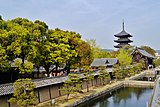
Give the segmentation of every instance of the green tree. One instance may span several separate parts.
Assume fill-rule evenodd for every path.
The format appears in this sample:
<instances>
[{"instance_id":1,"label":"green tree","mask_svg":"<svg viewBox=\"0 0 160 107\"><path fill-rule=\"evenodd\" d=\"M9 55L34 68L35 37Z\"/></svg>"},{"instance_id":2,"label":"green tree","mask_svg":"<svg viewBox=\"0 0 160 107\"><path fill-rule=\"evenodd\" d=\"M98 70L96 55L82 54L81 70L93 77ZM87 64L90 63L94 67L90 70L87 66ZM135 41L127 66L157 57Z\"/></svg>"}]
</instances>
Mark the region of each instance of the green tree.
<instances>
[{"instance_id":1,"label":"green tree","mask_svg":"<svg viewBox=\"0 0 160 107\"><path fill-rule=\"evenodd\" d=\"M91 50L93 54L93 58L98 58L99 56L100 50L101 50L99 46L96 44L96 40L92 39L88 40L86 40L89 45L91 46Z\"/></svg>"},{"instance_id":2,"label":"green tree","mask_svg":"<svg viewBox=\"0 0 160 107\"><path fill-rule=\"evenodd\" d=\"M17 104L18 105L22 107L33 107L31 106L35 105L35 103L37 99L37 98L34 92L34 88L36 87L35 84L30 80L32 79L18 79L14 84L14 86L13 97L9 99L9 102L14 103L16 102Z\"/></svg>"},{"instance_id":3,"label":"green tree","mask_svg":"<svg viewBox=\"0 0 160 107\"><path fill-rule=\"evenodd\" d=\"M70 68L73 67L77 67L76 63L77 65L78 61L79 63L81 59L81 54L78 53L80 48L79 48L81 45L83 41L82 39L81 41L81 35L78 33L70 31L66 31L66 32L68 36L67 35L68 39L68 43L70 47L69 49L71 53L75 53L76 51L76 54L74 54L71 56L70 57L66 62L66 67L65 69L67 72L68 75L70 72Z\"/></svg>"},{"instance_id":4,"label":"green tree","mask_svg":"<svg viewBox=\"0 0 160 107\"><path fill-rule=\"evenodd\" d=\"M80 75L78 74L69 74L68 77L68 79L64 82L63 87L64 88L60 89L65 95L66 93L66 101L68 101L70 94L72 94L76 92L82 92L81 89L81 84Z\"/></svg>"},{"instance_id":5,"label":"green tree","mask_svg":"<svg viewBox=\"0 0 160 107\"><path fill-rule=\"evenodd\" d=\"M84 74L83 72L84 76L84 79L83 79L86 83L87 88L87 92L89 92L89 85L94 78L94 76L93 71L89 68L91 67L85 66L84 69Z\"/></svg>"},{"instance_id":6,"label":"green tree","mask_svg":"<svg viewBox=\"0 0 160 107\"><path fill-rule=\"evenodd\" d=\"M99 55L97 55L97 58L111 58L112 57L110 53L110 52L100 49L99 51Z\"/></svg>"},{"instance_id":7,"label":"green tree","mask_svg":"<svg viewBox=\"0 0 160 107\"><path fill-rule=\"evenodd\" d=\"M0 16L0 20L3 20L1 14Z\"/></svg>"},{"instance_id":8,"label":"green tree","mask_svg":"<svg viewBox=\"0 0 160 107\"><path fill-rule=\"evenodd\" d=\"M33 67L27 67L28 68L32 68L29 70L24 70L26 69L26 66L30 66L33 64L27 63L24 64L25 59L26 60L28 60L28 63L30 59L28 58L31 56L35 56L36 54L36 50L34 46L32 44L33 38L34 38L32 34L32 31L30 31L31 27L32 27L33 23L27 19L19 18L17 18L7 22L8 38L9 42L8 40L7 52L9 57L11 56L11 59L9 60L13 61L14 58L18 57L22 59L22 63L16 67L20 68L19 69L21 74L22 73L29 73L31 72Z\"/></svg>"},{"instance_id":9,"label":"green tree","mask_svg":"<svg viewBox=\"0 0 160 107\"><path fill-rule=\"evenodd\" d=\"M134 48L135 47L130 45L126 45L121 48L126 51L127 51L127 52L129 55L132 51L133 53Z\"/></svg>"},{"instance_id":10,"label":"green tree","mask_svg":"<svg viewBox=\"0 0 160 107\"><path fill-rule=\"evenodd\" d=\"M154 64L156 67L160 66L160 59L157 59L153 60Z\"/></svg>"},{"instance_id":11,"label":"green tree","mask_svg":"<svg viewBox=\"0 0 160 107\"><path fill-rule=\"evenodd\" d=\"M16 59L18 60L14 60L16 61L14 62L16 67L17 67L21 74L29 73L27 74L29 74L33 72L33 66L32 62L27 62L29 61L24 62L23 64L21 59Z\"/></svg>"},{"instance_id":12,"label":"green tree","mask_svg":"<svg viewBox=\"0 0 160 107\"><path fill-rule=\"evenodd\" d=\"M105 66L101 66L100 68L99 66L99 74L98 78L101 80L101 84L104 85L105 85L107 79L109 79L109 74L106 70L106 67Z\"/></svg>"},{"instance_id":13,"label":"green tree","mask_svg":"<svg viewBox=\"0 0 160 107\"><path fill-rule=\"evenodd\" d=\"M9 56L6 55L6 51L4 47L2 47L1 43L0 45L0 71L5 71L9 68L9 64L7 58Z\"/></svg>"},{"instance_id":14,"label":"green tree","mask_svg":"<svg viewBox=\"0 0 160 107\"><path fill-rule=\"evenodd\" d=\"M123 73L123 71L118 64L117 64L113 66L114 70L113 68L113 73L115 77L117 80L122 79L124 78Z\"/></svg>"},{"instance_id":15,"label":"green tree","mask_svg":"<svg viewBox=\"0 0 160 107\"><path fill-rule=\"evenodd\" d=\"M127 51L126 51L122 49L121 48L120 52L117 57L118 57L119 62L120 66L124 67L131 64L132 60L132 56L129 56Z\"/></svg>"},{"instance_id":16,"label":"green tree","mask_svg":"<svg viewBox=\"0 0 160 107\"><path fill-rule=\"evenodd\" d=\"M83 40L81 44L79 44L79 45L76 50L77 50L78 55L76 56L79 57L78 61L77 62L79 68L82 68L84 66L88 66L92 63L93 59L93 54L92 54L90 45L86 42L84 41Z\"/></svg>"}]
</instances>

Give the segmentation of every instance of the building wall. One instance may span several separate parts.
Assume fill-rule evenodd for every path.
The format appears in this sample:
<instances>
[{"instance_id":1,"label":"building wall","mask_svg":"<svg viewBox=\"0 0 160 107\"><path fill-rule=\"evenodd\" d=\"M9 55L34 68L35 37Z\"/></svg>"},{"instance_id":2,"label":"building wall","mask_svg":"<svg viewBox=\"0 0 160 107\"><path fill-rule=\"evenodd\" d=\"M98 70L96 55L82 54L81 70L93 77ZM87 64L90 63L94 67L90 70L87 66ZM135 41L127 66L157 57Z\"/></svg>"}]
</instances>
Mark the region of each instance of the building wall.
<instances>
[{"instance_id":1,"label":"building wall","mask_svg":"<svg viewBox=\"0 0 160 107\"><path fill-rule=\"evenodd\" d=\"M49 100L50 98L49 90L49 86L45 87L43 87L39 89L39 92L40 102L43 102Z\"/></svg>"},{"instance_id":2,"label":"building wall","mask_svg":"<svg viewBox=\"0 0 160 107\"><path fill-rule=\"evenodd\" d=\"M6 101L8 100L7 96L0 96L0 107L8 107L9 105L7 104L10 104Z\"/></svg>"},{"instance_id":3,"label":"building wall","mask_svg":"<svg viewBox=\"0 0 160 107\"><path fill-rule=\"evenodd\" d=\"M36 102L38 103L43 102L48 100L53 99L60 96L64 95L64 93L60 91L60 88L63 87L63 83L58 83L60 84L50 85L52 86L47 86L35 89L35 92L38 98ZM11 95L8 95L4 96L0 96L0 107L19 107L15 104L12 104L8 103L8 99L9 99ZM99 80L98 76L95 76L94 80L91 81L89 85L89 87L99 85L100 83L100 78ZM84 80L82 83L82 89L86 89L86 83Z\"/></svg>"}]
</instances>

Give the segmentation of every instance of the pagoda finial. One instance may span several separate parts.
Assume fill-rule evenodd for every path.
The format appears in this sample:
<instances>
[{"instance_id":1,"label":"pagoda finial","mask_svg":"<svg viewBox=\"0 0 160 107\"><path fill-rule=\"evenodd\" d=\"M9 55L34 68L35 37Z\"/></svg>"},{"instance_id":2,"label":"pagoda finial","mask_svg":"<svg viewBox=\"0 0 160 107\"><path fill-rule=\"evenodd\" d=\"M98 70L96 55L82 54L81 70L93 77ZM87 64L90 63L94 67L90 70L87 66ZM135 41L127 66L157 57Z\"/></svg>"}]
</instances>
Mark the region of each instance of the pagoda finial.
<instances>
[{"instance_id":1,"label":"pagoda finial","mask_svg":"<svg viewBox=\"0 0 160 107\"><path fill-rule=\"evenodd\" d=\"M123 18L122 27L124 31L124 20Z\"/></svg>"}]
</instances>

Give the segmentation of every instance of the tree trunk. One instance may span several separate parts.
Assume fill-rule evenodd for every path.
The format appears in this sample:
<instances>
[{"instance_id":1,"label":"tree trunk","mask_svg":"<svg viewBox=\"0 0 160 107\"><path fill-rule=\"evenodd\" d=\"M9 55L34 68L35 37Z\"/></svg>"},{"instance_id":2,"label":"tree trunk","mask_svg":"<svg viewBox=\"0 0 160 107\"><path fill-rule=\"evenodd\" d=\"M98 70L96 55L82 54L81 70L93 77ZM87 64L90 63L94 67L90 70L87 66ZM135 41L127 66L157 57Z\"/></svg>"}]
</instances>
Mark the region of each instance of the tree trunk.
<instances>
[{"instance_id":1,"label":"tree trunk","mask_svg":"<svg viewBox=\"0 0 160 107\"><path fill-rule=\"evenodd\" d=\"M37 67L38 71L37 72L37 78L39 78L40 70L39 71L40 67Z\"/></svg>"},{"instance_id":2,"label":"tree trunk","mask_svg":"<svg viewBox=\"0 0 160 107\"><path fill-rule=\"evenodd\" d=\"M48 78L50 73L49 72L49 67L51 66L44 66L45 69L47 73L47 76Z\"/></svg>"},{"instance_id":3,"label":"tree trunk","mask_svg":"<svg viewBox=\"0 0 160 107\"><path fill-rule=\"evenodd\" d=\"M55 76L57 76L58 68L58 62L56 62L56 72Z\"/></svg>"},{"instance_id":4,"label":"tree trunk","mask_svg":"<svg viewBox=\"0 0 160 107\"><path fill-rule=\"evenodd\" d=\"M70 66L71 66L70 62L68 62L67 67L67 76L70 72Z\"/></svg>"},{"instance_id":5,"label":"tree trunk","mask_svg":"<svg viewBox=\"0 0 160 107\"><path fill-rule=\"evenodd\" d=\"M69 94L67 94L66 99L67 102L69 98Z\"/></svg>"},{"instance_id":6,"label":"tree trunk","mask_svg":"<svg viewBox=\"0 0 160 107\"><path fill-rule=\"evenodd\" d=\"M89 92L89 85L88 87L89 82L86 82L87 88L87 92Z\"/></svg>"}]
</instances>

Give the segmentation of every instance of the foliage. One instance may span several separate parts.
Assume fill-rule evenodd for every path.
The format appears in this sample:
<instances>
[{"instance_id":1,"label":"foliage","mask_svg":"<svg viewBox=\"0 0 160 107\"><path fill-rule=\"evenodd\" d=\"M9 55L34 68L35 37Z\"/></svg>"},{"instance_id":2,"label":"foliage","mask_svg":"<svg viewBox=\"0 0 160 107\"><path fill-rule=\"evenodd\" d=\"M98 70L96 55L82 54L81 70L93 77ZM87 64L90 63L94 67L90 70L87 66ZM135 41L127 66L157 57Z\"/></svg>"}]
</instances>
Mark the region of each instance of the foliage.
<instances>
[{"instance_id":1,"label":"foliage","mask_svg":"<svg viewBox=\"0 0 160 107\"><path fill-rule=\"evenodd\" d=\"M93 59L93 54L91 50L91 46L87 43L88 42L82 41L79 45L76 50L77 50L79 59L78 63L77 63L79 68L82 68L84 66L88 66L92 63Z\"/></svg>"},{"instance_id":2,"label":"foliage","mask_svg":"<svg viewBox=\"0 0 160 107\"><path fill-rule=\"evenodd\" d=\"M33 64L32 63L27 61L23 63L22 64L22 60L18 59L15 61L16 68L17 67L18 68L21 74L28 73L32 73L33 69Z\"/></svg>"},{"instance_id":3,"label":"foliage","mask_svg":"<svg viewBox=\"0 0 160 107\"><path fill-rule=\"evenodd\" d=\"M36 87L35 84L30 80L32 79L18 79L14 84L14 88L13 97L9 99L9 102L15 103L16 101L17 105L18 105L22 107L30 107L34 105L37 98L34 92L34 88Z\"/></svg>"},{"instance_id":4,"label":"foliage","mask_svg":"<svg viewBox=\"0 0 160 107\"><path fill-rule=\"evenodd\" d=\"M134 48L135 47L130 45L126 45L121 48L126 51L127 51L127 52L129 55L132 51L133 53Z\"/></svg>"},{"instance_id":5,"label":"foliage","mask_svg":"<svg viewBox=\"0 0 160 107\"><path fill-rule=\"evenodd\" d=\"M101 66L100 68L99 66L99 74L98 78L101 80L101 84L104 85L105 85L107 79L109 79L109 74L106 70L106 67L105 66Z\"/></svg>"},{"instance_id":6,"label":"foliage","mask_svg":"<svg viewBox=\"0 0 160 107\"><path fill-rule=\"evenodd\" d=\"M145 50L147 52L154 56L155 56L156 51L152 48L148 46L141 46L141 48Z\"/></svg>"},{"instance_id":7,"label":"foliage","mask_svg":"<svg viewBox=\"0 0 160 107\"><path fill-rule=\"evenodd\" d=\"M63 93L67 95L66 97L66 101L68 101L69 97L69 95L74 93L77 92L82 92L81 89L81 84L80 75L78 74L69 74L68 77L68 79L64 82L63 87L64 88L60 89Z\"/></svg>"},{"instance_id":8,"label":"foliage","mask_svg":"<svg viewBox=\"0 0 160 107\"><path fill-rule=\"evenodd\" d=\"M111 52L105 51L100 49L96 58L111 58L112 57L110 53Z\"/></svg>"},{"instance_id":9,"label":"foliage","mask_svg":"<svg viewBox=\"0 0 160 107\"><path fill-rule=\"evenodd\" d=\"M114 70L113 68L113 73L115 77L117 80L122 79L124 78L123 73L123 71L118 64L117 64L113 66Z\"/></svg>"},{"instance_id":10,"label":"foliage","mask_svg":"<svg viewBox=\"0 0 160 107\"><path fill-rule=\"evenodd\" d=\"M86 40L87 42L91 47L92 52L93 54L93 58L98 58L99 57L100 47L96 44L96 40L92 39L88 40Z\"/></svg>"},{"instance_id":11,"label":"foliage","mask_svg":"<svg viewBox=\"0 0 160 107\"><path fill-rule=\"evenodd\" d=\"M110 53L111 55L111 57L116 58L118 56L119 52L120 51L114 51Z\"/></svg>"},{"instance_id":12,"label":"foliage","mask_svg":"<svg viewBox=\"0 0 160 107\"><path fill-rule=\"evenodd\" d=\"M84 76L84 79L83 79L86 83L87 88L87 92L89 92L89 86L88 86L90 83L94 78L94 75L93 72L94 74L93 70L90 69L90 67L86 66L84 68L84 74L83 72Z\"/></svg>"},{"instance_id":13,"label":"foliage","mask_svg":"<svg viewBox=\"0 0 160 107\"><path fill-rule=\"evenodd\" d=\"M6 51L4 47L2 47L1 43L0 46L0 71L5 71L9 66L9 62L8 64L7 57L9 56L6 55Z\"/></svg>"},{"instance_id":14,"label":"foliage","mask_svg":"<svg viewBox=\"0 0 160 107\"><path fill-rule=\"evenodd\" d=\"M120 52L117 57L118 57L119 62L120 66L124 67L131 64L132 60L132 56L129 56L127 51L126 51L122 49L121 48Z\"/></svg>"},{"instance_id":15,"label":"foliage","mask_svg":"<svg viewBox=\"0 0 160 107\"><path fill-rule=\"evenodd\" d=\"M157 59L153 60L154 63L156 67L160 66L160 59Z\"/></svg>"},{"instance_id":16,"label":"foliage","mask_svg":"<svg viewBox=\"0 0 160 107\"><path fill-rule=\"evenodd\" d=\"M66 66L65 71L66 69L69 74L71 64L78 63L82 65L88 65L92 62L93 58L93 55L91 51L91 46L86 42L81 39L81 35L78 33L71 31L64 31L60 29L57 28L53 30L54 29L48 29L48 25L44 22L37 20L33 22L25 18L19 18L19 17L14 19L5 21L4 20L0 20L0 42L1 40L0 49L1 50L0 57L0 61L1 59L4 61L1 61L3 65L3 66L8 67L7 62L5 61L9 61L13 62L16 58L19 58L23 60L16 66L20 69L20 73L30 73L34 70L28 70L33 68L31 66L34 62L34 66L39 70L40 66L43 66L46 70L48 73L48 77L49 75L49 69L52 64L57 66L56 67L56 72L58 71L58 67L62 65L66 64ZM29 62L25 63L25 61L26 60Z\"/></svg>"}]
</instances>

